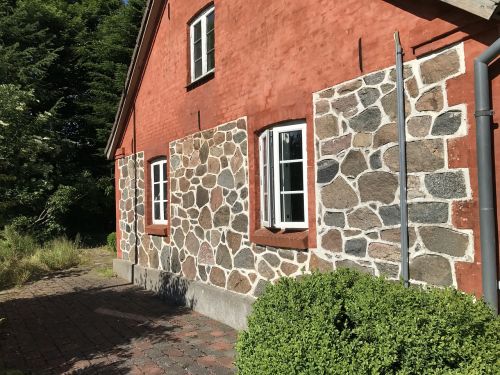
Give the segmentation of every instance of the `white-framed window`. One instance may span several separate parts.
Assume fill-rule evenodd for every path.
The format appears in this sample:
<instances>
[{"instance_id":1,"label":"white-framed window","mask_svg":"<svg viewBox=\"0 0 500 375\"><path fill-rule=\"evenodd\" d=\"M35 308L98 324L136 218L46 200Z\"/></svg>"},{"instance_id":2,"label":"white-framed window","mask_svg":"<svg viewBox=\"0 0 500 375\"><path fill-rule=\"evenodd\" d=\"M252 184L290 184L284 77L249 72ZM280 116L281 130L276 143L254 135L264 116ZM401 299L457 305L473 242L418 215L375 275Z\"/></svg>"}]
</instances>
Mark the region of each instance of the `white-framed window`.
<instances>
[{"instance_id":1,"label":"white-framed window","mask_svg":"<svg viewBox=\"0 0 500 375\"><path fill-rule=\"evenodd\" d=\"M302 121L294 121L286 124L274 127L263 132L259 138L260 186L261 212L261 226L268 227L286 229L308 228L307 197L307 170L306 123Z\"/></svg>"},{"instance_id":2,"label":"white-framed window","mask_svg":"<svg viewBox=\"0 0 500 375\"><path fill-rule=\"evenodd\" d=\"M167 163L166 159L160 159L151 163L151 185L152 193L151 197L152 211L152 220L153 224L167 224L168 220L167 212L168 206L167 191L168 193L167 184Z\"/></svg>"},{"instance_id":3,"label":"white-framed window","mask_svg":"<svg viewBox=\"0 0 500 375\"><path fill-rule=\"evenodd\" d=\"M200 14L190 25L190 45L191 67L191 81L193 82L215 70L215 32L214 28L215 24L215 18L214 7L212 6Z\"/></svg>"}]
</instances>

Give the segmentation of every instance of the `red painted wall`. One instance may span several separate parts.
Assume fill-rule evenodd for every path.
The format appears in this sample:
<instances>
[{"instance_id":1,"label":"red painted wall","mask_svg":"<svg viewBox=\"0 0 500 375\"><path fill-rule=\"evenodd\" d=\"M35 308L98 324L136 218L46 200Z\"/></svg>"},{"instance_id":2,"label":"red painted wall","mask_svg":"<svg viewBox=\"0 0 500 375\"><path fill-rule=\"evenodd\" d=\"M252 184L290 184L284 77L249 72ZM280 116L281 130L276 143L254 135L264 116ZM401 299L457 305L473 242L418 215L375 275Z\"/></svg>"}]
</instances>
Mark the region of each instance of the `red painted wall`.
<instances>
[{"instance_id":1,"label":"red painted wall","mask_svg":"<svg viewBox=\"0 0 500 375\"><path fill-rule=\"evenodd\" d=\"M201 114L201 129L206 129L243 116L248 116L251 213L250 221L251 231L257 228L256 217L258 211L256 135L259 130L280 121L306 117L308 125L308 149L309 181L312 187L314 183L314 159L312 117L312 93L356 77L394 64L394 31L399 30L407 61L456 42L465 41L467 73L449 85L449 95L455 103L468 103L469 136L458 145L449 145L450 157L456 158L456 167L470 167L474 199L469 210L459 209L456 220L463 220L462 227L475 229L475 263L458 267L457 274L460 288L480 294L478 217L477 208L477 181L475 153L472 60L476 56L498 37L498 24L486 21L435 0L420 1L402 0L305 0L299 1L287 0L215 0L216 71L213 79L189 91L186 88L189 73L188 52L188 20L207 4L208 0L170 0L170 17L163 15L136 100L135 110L121 144L127 155L131 153L132 119L136 121L137 151L146 151L161 148L167 149L170 141L198 131L197 113ZM314 188L309 195L309 247L316 247ZM498 112L500 107L498 92L499 80L494 80L494 101ZM358 46L360 39L362 48L360 53ZM359 56L363 67L361 72Z\"/></svg>"}]
</instances>

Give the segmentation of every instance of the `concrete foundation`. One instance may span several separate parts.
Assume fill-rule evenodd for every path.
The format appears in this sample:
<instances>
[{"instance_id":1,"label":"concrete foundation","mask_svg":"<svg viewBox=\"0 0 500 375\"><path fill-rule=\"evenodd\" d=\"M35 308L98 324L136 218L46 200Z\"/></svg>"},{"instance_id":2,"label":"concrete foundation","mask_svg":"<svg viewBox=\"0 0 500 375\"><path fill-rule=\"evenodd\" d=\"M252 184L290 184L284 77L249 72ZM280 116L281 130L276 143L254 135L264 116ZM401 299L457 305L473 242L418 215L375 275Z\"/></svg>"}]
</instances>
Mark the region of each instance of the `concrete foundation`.
<instances>
[{"instance_id":1,"label":"concrete foundation","mask_svg":"<svg viewBox=\"0 0 500 375\"><path fill-rule=\"evenodd\" d=\"M224 290L194 281L188 281L183 278L164 271L140 266L124 260L115 259L113 262L113 270L120 277L135 284L155 293L163 299L176 304L186 306L204 315L228 325L238 330L242 330L247 328L247 318L250 312L254 298Z\"/></svg>"}]
</instances>

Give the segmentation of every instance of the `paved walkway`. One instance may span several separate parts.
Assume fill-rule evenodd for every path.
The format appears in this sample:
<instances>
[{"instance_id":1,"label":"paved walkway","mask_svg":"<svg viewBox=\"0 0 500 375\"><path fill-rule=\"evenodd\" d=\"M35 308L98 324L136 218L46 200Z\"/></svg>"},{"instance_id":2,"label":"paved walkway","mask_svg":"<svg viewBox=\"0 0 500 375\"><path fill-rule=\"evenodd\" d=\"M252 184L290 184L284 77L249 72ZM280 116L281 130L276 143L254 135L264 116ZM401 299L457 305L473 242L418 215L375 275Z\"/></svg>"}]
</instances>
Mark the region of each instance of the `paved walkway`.
<instances>
[{"instance_id":1,"label":"paved walkway","mask_svg":"<svg viewBox=\"0 0 500 375\"><path fill-rule=\"evenodd\" d=\"M25 374L60 374L64 373L85 374L234 374L234 344L238 333L229 327L186 309L170 306L149 293L132 286L117 278L105 278L90 270L81 268L64 272L15 290L0 293L0 318L6 318L0 325L0 374L6 373L5 369L16 369Z\"/></svg>"}]
</instances>

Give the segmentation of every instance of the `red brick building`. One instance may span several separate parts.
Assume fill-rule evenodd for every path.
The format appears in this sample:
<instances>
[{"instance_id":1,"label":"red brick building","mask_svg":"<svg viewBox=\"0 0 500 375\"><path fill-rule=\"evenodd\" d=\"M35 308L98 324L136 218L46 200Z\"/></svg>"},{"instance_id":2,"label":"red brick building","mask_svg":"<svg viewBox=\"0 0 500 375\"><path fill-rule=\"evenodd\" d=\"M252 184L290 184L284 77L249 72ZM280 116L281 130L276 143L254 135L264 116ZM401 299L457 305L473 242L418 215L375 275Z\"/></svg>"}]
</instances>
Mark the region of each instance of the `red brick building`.
<instances>
[{"instance_id":1,"label":"red brick building","mask_svg":"<svg viewBox=\"0 0 500 375\"><path fill-rule=\"evenodd\" d=\"M346 266L391 279L401 278L399 170L394 32L398 30L404 53L404 84L406 123L409 266L411 283L452 286L481 296L482 281L474 104L474 59L499 38L495 1L452 1L465 9L436 0L276 1L180 1L150 0L113 131L108 142L107 157L115 159L118 260L114 264L118 272L151 289L197 301L196 308L237 327L245 326L241 319L267 282L317 269L324 271ZM490 67L493 108L498 107L498 62ZM223 319L216 311L224 307Z\"/></svg>"}]
</instances>

